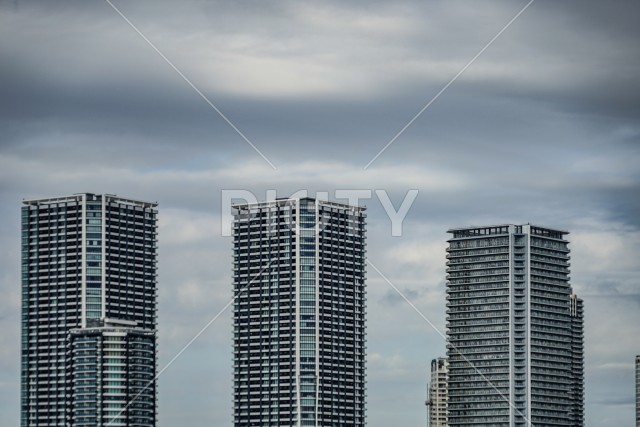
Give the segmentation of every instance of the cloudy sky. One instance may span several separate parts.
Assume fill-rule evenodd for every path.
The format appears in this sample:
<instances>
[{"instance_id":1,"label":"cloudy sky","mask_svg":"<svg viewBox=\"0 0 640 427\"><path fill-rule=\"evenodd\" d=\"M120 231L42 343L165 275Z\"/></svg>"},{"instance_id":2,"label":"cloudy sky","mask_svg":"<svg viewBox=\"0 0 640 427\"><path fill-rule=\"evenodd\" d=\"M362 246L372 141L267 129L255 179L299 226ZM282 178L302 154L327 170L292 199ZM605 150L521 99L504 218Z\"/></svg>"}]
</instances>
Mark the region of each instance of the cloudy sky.
<instances>
[{"instance_id":1,"label":"cloudy sky","mask_svg":"<svg viewBox=\"0 0 640 427\"><path fill-rule=\"evenodd\" d=\"M397 207L409 189L420 191L405 220L402 236L392 237L390 223L377 197L363 202L369 207L368 257L442 331L445 325L445 250L448 228L467 225L528 222L570 230L573 287L586 303L587 426L596 427L633 425L633 357L640 352L640 36L638 1L537 0L365 170L364 166L526 5L526 1L430 1L368 2L206 1L202 0L114 2L119 9L277 168L272 168L106 1L0 1L0 391L1 425L18 425L20 296L19 211L22 199L85 192L109 193L159 202L159 327L161 367L228 302L231 295L231 240L221 235L221 190L246 189L263 198L268 188L285 197L297 190L385 189ZM429 359L445 354L444 340L370 268L368 274L368 424L372 427L425 425L425 399ZM159 414L161 427L231 426L231 316L227 311L160 377Z\"/></svg>"}]
</instances>

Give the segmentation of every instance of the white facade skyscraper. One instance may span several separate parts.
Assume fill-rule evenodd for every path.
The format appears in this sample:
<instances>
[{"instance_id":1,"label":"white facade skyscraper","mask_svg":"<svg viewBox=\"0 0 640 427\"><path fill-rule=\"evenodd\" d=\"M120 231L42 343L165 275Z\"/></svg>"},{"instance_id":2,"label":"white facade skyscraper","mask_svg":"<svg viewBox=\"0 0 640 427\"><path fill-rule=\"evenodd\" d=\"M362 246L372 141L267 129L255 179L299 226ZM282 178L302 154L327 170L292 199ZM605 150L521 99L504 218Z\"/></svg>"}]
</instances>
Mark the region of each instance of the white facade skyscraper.
<instances>
[{"instance_id":1,"label":"white facade skyscraper","mask_svg":"<svg viewBox=\"0 0 640 427\"><path fill-rule=\"evenodd\" d=\"M77 194L73 196L26 200L22 209L22 355L21 378L21 427L107 426L112 427L134 426L153 427L156 423L156 386L154 382L156 364L156 204L123 198L111 195Z\"/></svg>"},{"instance_id":2,"label":"white facade skyscraper","mask_svg":"<svg viewBox=\"0 0 640 427\"><path fill-rule=\"evenodd\" d=\"M522 427L533 425L537 427L583 426L583 370L582 301L573 296L569 280L569 250L564 231L526 224L460 228L449 230L452 235L447 252L447 338L449 367L448 398L449 426Z\"/></svg>"},{"instance_id":3,"label":"white facade skyscraper","mask_svg":"<svg viewBox=\"0 0 640 427\"><path fill-rule=\"evenodd\" d=\"M570 426L583 426L585 422L584 415L584 307L583 300L572 294L570 297L571 335L571 345L572 359L571 363L572 375L570 394L571 401L570 422Z\"/></svg>"},{"instance_id":4,"label":"white facade skyscraper","mask_svg":"<svg viewBox=\"0 0 640 427\"><path fill-rule=\"evenodd\" d=\"M427 403L428 409L429 427L448 427L447 415L448 383L448 362L446 358L438 358L432 360L431 365L430 380L428 390L428 398Z\"/></svg>"},{"instance_id":5,"label":"white facade skyscraper","mask_svg":"<svg viewBox=\"0 0 640 427\"><path fill-rule=\"evenodd\" d=\"M234 206L233 238L234 244L234 412L234 427L284 427L303 426L364 427L365 418L365 208L307 198L301 198Z\"/></svg>"}]
</instances>

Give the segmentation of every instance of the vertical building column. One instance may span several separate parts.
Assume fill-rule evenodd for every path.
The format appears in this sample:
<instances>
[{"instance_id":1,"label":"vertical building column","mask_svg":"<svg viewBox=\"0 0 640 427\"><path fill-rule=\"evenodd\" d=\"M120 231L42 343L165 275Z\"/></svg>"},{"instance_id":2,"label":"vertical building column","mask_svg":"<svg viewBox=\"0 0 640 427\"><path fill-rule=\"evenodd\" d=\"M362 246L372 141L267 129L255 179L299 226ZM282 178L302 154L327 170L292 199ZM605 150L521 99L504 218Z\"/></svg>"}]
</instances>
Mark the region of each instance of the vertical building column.
<instances>
[{"instance_id":1,"label":"vertical building column","mask_svg":"<svg viewBox=\"0 0 640 427\"><path fill-rule=\"evenodd\" d=\"M301 243L302 239L300 238L302 229L300 221L300 214L301 206L300 199L294 199L294 205L296 209L295 224L296 225L294 237L296 240L295 282L295 304L296 308L295 325L295 361L296 383L297 426L301 427L302 414L301 397L301 382L300 351L301 347L300 342L300 318L301 314L300 303L300 261Z\"/></svg>"},{"instance_id":2,"label":"vertical building column","mask_svg":"<svg viewBox=\"0 0 640 427\"><path fill-rule=\"evenodd\" d=\"M81 268L81 327L87 327L87 285L86 276L87 268L86 264L87 232L87 194L82 194L81 197L81 256L80 258Z\"/></svg>"},{"instance_id":3,"label":"vertical building column","mask_svg":"<svg viewBox=\"0 0 640 427\"><path fill-rule=\"evenodd\" d=\"M320 418L319 411L321 382L320 381L320 370L319 366L320 360L320 282L319 278L320 272L320 264L319 260L320 252L320 235L322 232L320 205L320 201L315 199L315 224L314 228L315 234L314 242L315 250L314 280L315 284L315 315L314 319L315 327L315 389L314 397L315 401L315 427L319 427Z\"/></svg>"},{"instance_id":4,"label":"vertical building column","mask_svg":"<svg viewBox=\"0 0 640 427\"><path fill-rule=\"evenodd\" d=\"M104 195L102 198L101 209L102 213L101 220L102 235L101 244L101 279L102 284L101 295L101 318L105 319L107 315L106 312L106 303L107 295L106 291L107 285L106 266L107 262L107 203L108 195Z\"/></svg>"},{"instance_id":5,"label":"vertical building column","mask_svg":"<svg viewBox=\"0 0 640 427\"><path fill-rule=\"evenodd\" d=\"M525 414L528 427L532 427L532 359L532 328L531 321L532 299L531 269L530 232L530 225L523 225L524 238L525 275L524 273L525 283L525 295L526 301L525 310L524 325L526 332L526 385L526 410Z\"/></svg>"},{"instance_id":6,"label":"vertical building column","mask_svg":"<svg viewBox=\"0 0 640 427\"><path fill-rule=\"evenodd\" d=\"M515 238L510 225L509 230L509 268L510 286L508 287L509 299L509 359L509 398L512 402L516 402L515 377L515 371L516 359L515 354L516 314L515 304L516 298L515 294L517 293L515 275ZM514 405L510 405L509 410L509 422L511 426L515 426L515 421L516 415Z\"/></svg>"}]
</instances>

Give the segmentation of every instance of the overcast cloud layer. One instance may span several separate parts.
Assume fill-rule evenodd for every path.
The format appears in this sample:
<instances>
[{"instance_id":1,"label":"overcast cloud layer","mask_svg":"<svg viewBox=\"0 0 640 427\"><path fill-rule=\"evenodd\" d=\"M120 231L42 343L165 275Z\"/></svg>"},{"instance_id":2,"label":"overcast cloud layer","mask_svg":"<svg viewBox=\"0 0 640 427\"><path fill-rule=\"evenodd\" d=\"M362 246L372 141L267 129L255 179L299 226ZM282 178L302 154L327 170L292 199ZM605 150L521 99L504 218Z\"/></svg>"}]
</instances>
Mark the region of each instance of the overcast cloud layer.
<instances>
[{"instance_id":1,"label":"overcast cloud layer","mask_svg":"<svg viewBox=\"0 0 640 427\"><path fill-rule=\"evenodd\" d=\"M126 24L105 1L0 1L0 331L0 412L5 426L19 424L20 251L19 211L22 199L84 192L109 193L159 202L159 318L161 367L231 298L231 240L221 236L221 189L248 189L263 199L268 188L285 197L297 190L386 189L397 207L409 188L421 191L404 224L403 237L392 237L389 221L377 198L369 199L368 257L442 331L445 327L445 251L448 228L473 224L532 223L570 230L573 285L586 304L587 427L633 425L633 359L640 351L640 71L640 4L636 1L538 0L365 171L363 166L527 3L523 1L279 2L156 1L114 2L122 11L278 167L275 171ZM424 426L428 362L445 353L445 342L370 268L368 276L368 426ZM165 427L228 426L232 422L231 316L226 312L159 379L159 425Z\"/></svg>"}]
</instances>

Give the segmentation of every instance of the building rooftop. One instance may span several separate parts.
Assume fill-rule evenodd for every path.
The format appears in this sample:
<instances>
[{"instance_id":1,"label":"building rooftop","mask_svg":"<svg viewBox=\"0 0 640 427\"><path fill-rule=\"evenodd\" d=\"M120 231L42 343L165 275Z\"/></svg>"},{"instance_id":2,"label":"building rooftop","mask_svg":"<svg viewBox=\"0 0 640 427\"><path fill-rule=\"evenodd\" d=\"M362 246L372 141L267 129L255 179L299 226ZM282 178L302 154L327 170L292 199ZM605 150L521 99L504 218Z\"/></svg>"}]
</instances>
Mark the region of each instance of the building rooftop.
<instances>
[{"instance_id":1,"label":"building rooftop","mask_svg":"<svg viewBox=\"0 0 640 427\"><path fill-rule=\"evenodd\" d=\"M556 228L546 227L536 225L529 223L524 224L503 224L479 226L474 226L451 228L446 232L454 234L454 238L481 237L492 235L508 234L513 232L520 233L524 227L528 227L530 231L530 234L559 239L563 239L564 235L569 234L569 231Z\"/></svg>"},{"instance_id":2,"label":"building rooftop","mask_svg":"<svg viewBox=\"0 0 640 427\"><path fill-rule=\"evenodd\" d=\"M81 200L83 196L95 196L106 197L109 199L122 203L129 204L134 206L149 207L157 207L158 203L156 202L146 201L123 197L111 194L80 193L76 193L72 195L53 197L27 199L23 199L23 204L28 205L42 205L72 202L76 202Z\"/></svg>"},{"instance_id":3,"label":"building rooftop","mask_svg":"<svg viewBox=\"0 0 640 427\"><path fill-rule=\"evenodd\" d=\"M285 205L293 201L298 201L296 200L304 201L315 202L317 198L307 197L302 197L298 198L277 198L273 200L262 201L254 203L248 203L248 202L233 204L232 207L234 209L239 209L255 207L262 207L272 205ZM366 210L366 206L357 206L339 202L318 199L321 204L326 205L333 206L344 209L347 208L349 209Z\"/></svg>"}]
</instances>

